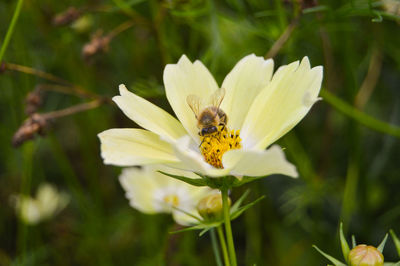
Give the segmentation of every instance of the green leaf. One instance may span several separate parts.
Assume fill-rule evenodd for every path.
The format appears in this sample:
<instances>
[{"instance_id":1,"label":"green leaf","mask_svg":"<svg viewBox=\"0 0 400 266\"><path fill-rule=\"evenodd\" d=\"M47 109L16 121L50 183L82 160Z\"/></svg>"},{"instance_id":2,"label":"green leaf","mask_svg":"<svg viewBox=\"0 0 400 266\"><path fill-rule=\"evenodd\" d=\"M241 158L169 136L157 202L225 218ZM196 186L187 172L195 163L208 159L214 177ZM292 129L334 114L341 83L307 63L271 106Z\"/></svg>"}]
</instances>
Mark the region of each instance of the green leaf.
<instances>
[{"instance_id":1,"label":"green leaf","mask_svg":"<svg viewBox=\"0 0 400 266\"><path fill-rule=\"evenodd\" d=\"M199 234L199 236L201 236L211 229L215 227L217 227L224 223L223 219L208 221L202 220L199 218L193 215L182 210L175 208L180 211L181 211L190 216L194 218L200 222L199 224L189 227L175 231L170 232L170 234L174 234L188 231L197 230L202 230ZM250 191L248 189L235 203L231 209L230 219L233 220L237 218L245 211L257 203L265 197L266 196L262 196L257 199L256 200L241 207L239 207L243 201L248 195Z\"/></svg>"},{"instance_id":2,"label":"green leaf","mask_svg":"<svg viewBox=\"0 0 400 266\"><path fill-rule=\"evenodd\" d=\"M200 237L210 230L214 228L212 227L208 227L210 228L206 228L202 230L199 234Z\"/></svg>"},{"instance_id":3,"label":"green leaf","mask_svg":"<svg viewBox=\"0 0 400 266\"><path fill-rule=\"evenodd\" d=\"M357 246L355 237L356 236L352 235L352 248L355 248Z\"/></svg>"},{"instance_id":4,"label":"green leaf","mask_svg":"<svg viewBox=\"0 0 400 266\"><path fill-rule=\"evenodd\" d=\"M366 114L366 113L360 111L351 105L347 103L325 89L321 90L320 95L326 102L332 106L337 110L367 127L376 131L394 136L400 139L400 127L384 122Z\"/></svg>"},{"instance_id":5,"label":"green leaf","mask_svg":"<svg viewBox=\"0 0 400 266\"><path fill-rule=\"evenodd\" d=\"M400 241L393 230L391 228L390 233L396 248L398 254L400 257Z\"/></svg>"},{"instance_id":6,"label":"green leaf","mask_svg":"<svg viewBox=\"0 0 400 266\"><path fill-rule=\"evenodd\" d=\"M313 13L317 12L321 12L330 10L331 9L327 6L323 5L319 5L314 7L303 9L302 12L304 14Z\"/></svg>"},{"instance_id":7,"label":"green leaf","mask_svg":"<svg viewBox=\"0 0 400 266\"><path fill-rule=\"evenodd\" d=\"M315 245L312 246L321 254L336 266L345 266L347 265L343 263L331 256L327 254L321 250Z\"/></svg>"},{"instance_id":8,"label":"green leaf","mask_svg":"<svg viewBox=\"0 0 400 266\"><path fill-rule=\"evenodd\" d=\"M182 176L175 175L163 172L164 171L157 171L163 174L171 177L177 179L194 186L207 186L207 184L205 180L203 179L198 179L190 178Z\"/></svg>"},{"instance_id":9,"label":"green leaf","mask_svg":"<svg viewBox=\"0 0 400 266\"><path fill-rule=\"evenodd\" d=\"M238 187L248 183L251 182L267 177L267 176L256 177L252 177L244 176L241 180L237 179L233 182L232 186L234 187Z\"/></svg>"},{"instance_id":10,"label":"green leaf","mask_svg":"<svg viewBox=\"0 0 400 266\"><path fill-rule=\"evenodd\" d=\"M196 230L202 230L201 234L206 228L207 230L207 231L215 227L217 227L221 225L222 223L222 221L216 221L218 222L204 223L198 224L193 226L178 230L169 232L171 234L181 233L184 232Z\"/></svg>"},{"instance_id":11,"label":"green leaf","mask_svg":"<svg viewBox=\"0 0 400 266\"><path fill-rule=\"evenodd\" d=\"M343 224L341 221L340 226L340 239L342 251L345 260L348 264L348 255L350 250L349 247L348 243L345 238L343 231Z\"/></svg>"},{"instance_id":12,"label":"green leaf","mask_svg":"<svg viewBox=\"0 0 400 266\"><path fill-rule=\"evenodd\" d=\"M178 230L169 232L170 234L174 234L190 231L196 230L200 230L204 229L204 225L202 224L197 225L193 226Z\"/></svg>"},{"instance_id":13,"label":"green leaf","mask_svg":"<svg viewBox=\"0 0 400 266\"><path fill-rule=\"evenodd\" d=\"M249 189L247 190L243 194L234 204L230 209L230 212L231 214L235 212L239 208L243 201L248 195L250 191Z\"/></svg>"},{"instance_id":14,"label":"green leaf","mask_svg":"<svg viewBox=\"0 0 400 266\"><path fill-rule=\"evenodd\" d=\"M204 221L199 217L192 214L182 209L178 208L174 206L173 205L173 209L177 210L193 218L201 223Z\"/></svg>"},{"instance_id":15,"label":"green leaf","mask_svg":"<svg viewBox=\"0 0 400 266\"><path fill-rule=\"evenodd\" d=\"M382 253L386 242L388 237L388 234L386 234L384 238L377 248L377 249Z\"/></svg>"},{"instance_id":16,"label":"green leaf","mask_svg":"<svg viewBox=\"0 0 400 266\"><path fill-rule=\"evenodd\" d=\"M249 208L251 207L266 197L264 196L262 196L260 197L254 201L244 206L239 208L238 210L233 213L231 213L231 220L235 219L241 215L241 214Z\"/></svg>"}]
</instances>

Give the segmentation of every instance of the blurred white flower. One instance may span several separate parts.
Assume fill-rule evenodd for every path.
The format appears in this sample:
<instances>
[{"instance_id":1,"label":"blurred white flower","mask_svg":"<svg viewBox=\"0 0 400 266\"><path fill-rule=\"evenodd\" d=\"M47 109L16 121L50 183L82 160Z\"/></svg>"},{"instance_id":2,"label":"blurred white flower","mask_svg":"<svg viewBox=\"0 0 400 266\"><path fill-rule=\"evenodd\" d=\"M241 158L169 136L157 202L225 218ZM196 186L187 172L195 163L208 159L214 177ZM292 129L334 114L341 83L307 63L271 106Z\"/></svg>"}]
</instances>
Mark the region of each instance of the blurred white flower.
<instances>
[{"instance_id":1,"label":"blurred white flower","mask_svg":"<svg viewBox=\"0 0 400 266\"><path fill-rule=\"evenodd\" d=\"M384 9L389 13L393 15L400 16L400 1L398 0L384 0L382 1Z\"/></svg>"},{"instance_id":2,"label":"blurred white flower","mask_svg":"<svg viewBox=\"0 0 400 266\"><path fill-rule=\"evenodd\" d=\"M44 183L39 186L35 198L23 195L13 196L12 200L16 209L17 214L25 223L30 224L36 224L44 220L48 219L52 217L65 208L69 201L69 197L66 193L62 192L58 192L56 188L52 184Z\"/></svg>"},{"instance_id":3,"label":"blurred white flower","mask_svg":"<svg viewBox=\"0 0 400 266\"><path fill-rule=\"evenodd\" d=\"M281 67L273 74L274 63L272 59L265 60L252 54L241 59L224 80L220 90L213 77L204 65L199 61L191 62L184 54L176 64L169 64L164 69L164 82L167 98L178 119L144 99L128 91L124 85L120 85L120 95L112 98L124 113L144 129L110 129L99 134L101 145L101 153L105 163L121 166L128 166L152 164L164 164L172 167L215 177L230 175L241 176L262 176L279 173L294 177L298 175L294 166L287 161L281 148L275 145L266 150L273 143L290 130L303 118L318 99L323 73L322 66L311 68L308 58L304 57L301 62L297 61ZM212 136L200 136L197 118L189 104L189 97L212 99L215 94L223 95L219 109L226 113L228 118L225 127ZM196 106L199 112L210 106L210 101L201 101L201 106Z\"/></svg>"},{"instance_id":4,"label":"blurred white flower","mask_svg":"<svg viewBox=\"0 0 400 266\"><path fill-rule=\"evenodd\" d=\"M218 192L207 187L199 187L193 186L160 173L156 170L160 170L177 175L189 174L175 169L171 169L161 165L148 165L141 168L124 168L120 176L119 180L123 188L126 192L126 196L132 207L140 211L148 214L163 213L172 213L174 219L178 224L185 225L197 224L198 222L192 215L201 218L196 208L199 201L204 197ZM192 177L195 178L194 173Z\"/></svg>"}]
</instances>

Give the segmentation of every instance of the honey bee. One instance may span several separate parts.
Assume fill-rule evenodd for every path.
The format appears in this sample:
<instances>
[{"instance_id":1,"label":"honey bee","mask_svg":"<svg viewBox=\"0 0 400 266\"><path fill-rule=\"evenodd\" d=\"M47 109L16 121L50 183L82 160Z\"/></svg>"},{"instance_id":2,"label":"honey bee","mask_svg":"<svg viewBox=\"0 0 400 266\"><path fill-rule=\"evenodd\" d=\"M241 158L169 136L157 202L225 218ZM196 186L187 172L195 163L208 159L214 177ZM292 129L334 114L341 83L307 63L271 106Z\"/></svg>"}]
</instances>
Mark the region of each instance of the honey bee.
<instances>
[{"instance_id":1,"label":"honey bee","mask_svg":"<svg viewBox=\"0 0 400 266\"><path fill-rule=\"evenodd\" d=\"M195 95L191 95L187 96L186 100L189 106L194 113L197 120L197 126L199 129L199 135L204 136L212 134L218 131L218 126L226 127L227 121L227 116L224 111L220 107L221 103L224 98L225 94L225 89L221 88L212 94L208 100L208 102L204 102L201 98Z\"/></svg>"}]
</instances>

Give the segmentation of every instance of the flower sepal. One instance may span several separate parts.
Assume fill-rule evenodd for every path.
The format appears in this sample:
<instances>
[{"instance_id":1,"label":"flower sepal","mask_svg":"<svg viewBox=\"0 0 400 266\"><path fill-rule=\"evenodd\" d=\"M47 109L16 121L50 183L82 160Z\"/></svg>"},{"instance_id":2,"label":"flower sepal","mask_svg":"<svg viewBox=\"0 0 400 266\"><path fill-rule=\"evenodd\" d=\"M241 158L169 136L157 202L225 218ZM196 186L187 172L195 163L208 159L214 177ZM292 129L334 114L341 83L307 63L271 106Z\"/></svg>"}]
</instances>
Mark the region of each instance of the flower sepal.
<instances>
[{"instance_id":1,"label":"flower sepal","mask_svg":"<svg viewBox=\"0 0 400 266\"><path fill-rule=\"evenodd\" d=\"M207 186L206 180L200 178L196 179L183 176L177 175L172 174L164 172L165 171L157 171L165 175L173 178L184 182L191 185L199 187L206 186Z\"/></svg>"},{"instance_id":2,"label":"flower sepal","mask_svg":"<svg viewBox=\"0 0 400 266\"><path fill-rule=\"evenodd\" d=\"M157 171L170 177L177 179L191 185L200 187L203 186L207 186L214 189L218 189L225 188L230 189L234 187L239 187L248 183L264 178L268 176L261 176L255 177L245 176L240 179L234 176L227 176L218 178L210 177L198 173L194 173L201 178L191 178L183 176L175 175L161 171Z\"/></svg>"},{"instance_id":3,"label":"flower sepal","mask_svg":"<svg viewBox=\"0 0 400 266\"><path fill-rule=\"evenodd\" d=\"M201 187L202 186L207 186L214 189L219 189L221 190L223 188L230 189L234 187L238 186L238 182L240 182L236 177L232 176L226 176L218 178L209 177L198 173L194 173L200 177L201 178L191 178L183 176L175 175L162 171L158 171L161 173L168 176L182 181L188 184Z\"/></svg>"},{"instance_id":4,"label":"flower sepal","mask_svg":"<svg viewBox=\"0 0 400 266\"><path fill-rule=\"evenodd\" d=\"M384 262L384 258L382 254L385 245L388 237L387 233L384 238L381 242L377 248L361 244L362 245L357 245L354 235L352 237L352 249L350 250L349 246L345 238L343 231L343 225L341 222L340 227L340 239L343 256L345 258L346 264L319 249L316 245L312 245L315 249L332 263L336 266L356 265L375 266L400 266L400 262ZM400 242L397 238L392 229L390 232L395 243L398 252L400 257Z\"/></svg>"},{"instance_id":5,"label":"flower sepal","mask_svg":"<svg viewBox=\"0 0 400 266\"><path fill-rule=\"evenodd\" d=\"M390 233L390 234L394 243L399 257L400 257L400 241L398 237L397 237L395 233L391 228Z\"/></svg>"},{"instance_id":6,"label":"flower sepal","mask_svg":"<svg viewBox=\"0 0 400 266\"><path fill-rule=\"evenodd\" d=\"M171 234L195 230L203 230L199 234L200 237L211 229L219 226L224 223L223 217L216 217L213 219L205 219L197 216L193 218L195 218L199 223L193 226L189 227L179 230L170 232ZM230 209L230 220L233 220L237 218L245 211L263 199L266 196L262 196L251 202L245 205L241 206L243 202L249 194L250 190L247 190L233 205Z\"/></svg>"}]
</instances>

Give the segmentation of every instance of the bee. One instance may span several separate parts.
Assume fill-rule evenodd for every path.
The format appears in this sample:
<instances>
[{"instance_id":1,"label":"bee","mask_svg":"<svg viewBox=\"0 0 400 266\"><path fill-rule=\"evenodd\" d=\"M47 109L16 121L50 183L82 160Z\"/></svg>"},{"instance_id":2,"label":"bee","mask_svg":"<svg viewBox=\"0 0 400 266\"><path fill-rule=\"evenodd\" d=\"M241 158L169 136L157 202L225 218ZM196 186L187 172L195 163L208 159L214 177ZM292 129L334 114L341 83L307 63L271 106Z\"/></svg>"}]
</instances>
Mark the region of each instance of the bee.
<instances>
[{"instance_id":1,"label":"bee","mask_svg":"<svg viewBox=\"0 0 400 266\"><path fill-rule=\"evenodd\" d=\"M204 102L201 98L195 95L191 95L187 96L186 100L189 106L194 113L197 120L197 126L199 129L199 135L202 136L210 135L218 131L218 126L222 126L223 129L226 126L228 118L224 111L220 107L225 95L225 89L221 88L212 94L208 100L208 102Z\"/></svg>"}]
</instances>

